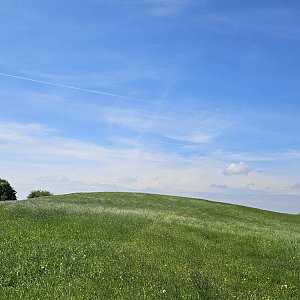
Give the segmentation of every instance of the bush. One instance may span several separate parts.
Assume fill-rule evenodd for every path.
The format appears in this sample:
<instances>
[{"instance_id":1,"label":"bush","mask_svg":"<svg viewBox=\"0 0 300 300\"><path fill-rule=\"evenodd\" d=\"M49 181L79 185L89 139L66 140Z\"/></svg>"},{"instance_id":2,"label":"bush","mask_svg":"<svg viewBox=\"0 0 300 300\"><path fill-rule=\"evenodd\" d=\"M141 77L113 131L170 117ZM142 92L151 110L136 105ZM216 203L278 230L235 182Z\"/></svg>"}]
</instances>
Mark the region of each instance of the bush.
<instances>
[{"instance_id":1,"label":"bush","mask_svg":"<svg viewBox=\"0 0 300 300\"><path fill-rule=\"evenodd\" d=\"M31 191L29 195L28 194L27 199L40 197L47 196L52 196L53 194L51 192L43 190L34 190L32 191Z\"/></svg>"},{"instance_id":2,"label":"bush","mask_svg":"<svg viewBox=\"0 0 300 300\"><path fill-rule=\"evenodd\" d=\"M15 200L17 200L16 196L16 192L12 187L7 180L3 179L0 178L0 201Z\"/></svg>"}]
</instances>

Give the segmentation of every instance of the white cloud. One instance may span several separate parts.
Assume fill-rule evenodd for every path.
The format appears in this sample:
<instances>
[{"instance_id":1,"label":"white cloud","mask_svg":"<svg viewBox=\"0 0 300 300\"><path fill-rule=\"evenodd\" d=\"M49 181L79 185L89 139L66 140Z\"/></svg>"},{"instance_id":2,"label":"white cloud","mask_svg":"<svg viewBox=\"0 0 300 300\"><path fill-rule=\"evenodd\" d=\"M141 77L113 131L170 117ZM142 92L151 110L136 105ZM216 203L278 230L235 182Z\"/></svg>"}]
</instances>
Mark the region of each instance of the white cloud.
<instances>
[{"instance_id":1,"label":"white cloud","mask_svg":"<svg viewBox=\"0 0 300 300\"><path fill-rule=\"evenodd\" d=\"M38 156L56 159L60 159L66 162L75 160L100 162L104 163L107 161L114 160L118 161L126 159L127 160L141 159L146 161L159 162L164 160L165 156L155 153L147 152L132 148L130 149L114 149L74 139L61 137L57 135L58 131L39 124L24 124L12 122L0 122L0 141L2 145L0 149L3 153L7 148L10 152L6 154L26 156L26 159L34 159L33 156L38 157Z\"/></svg>"},{"instance_id":2,"label":"white cloud","mask_svg":"<svg viewBox=\"0 0 300 300\"><path fill-rule=\"evenodd\" d=\"M229 164L225 171L222 173L225 175L248 175L251 170L251 169L248 165L243 162L238 162L240 163L233 163Z\"/></svg>"},{"instance_id":3,"label":"white cloud","mask_svg":"<svg viewBox=\"0 0 300 300\"><path fill-rule=\"evenodd\" d=\"M0 123L0 166L1 176L9 180L17 191L19 199L25 198L32 189L47 189L56 194L89 191L139 191L190 196L213 195L212 199L217 200L226 194L247 195L253 193L253 184L261 196L264 192L273 193L283 193L291 181L290 177L275 176L265 173L252 173L247 176L222 176L225 165L224 161L217 160L212 156L200 156L189 157L181 156L180 153L173 154L156 147L149 148L149 144L145 144L141 141L137 141L131 145L111 147L60 136L57 130L38 124L5 123ZM228 173L249 173L249 167L242 163L230 167ZM294 196L299 195L299 190L293 189ZM215 184L215 182L222 182L222 184ZM7 135L8 130L11 136Z\"/></svg>"},{"instance_id":4,"label":"white cloud","mask_svg":"<svg viewBox=\"0 0 300 300\"><path fill-rule=\"evenodd\" d=\"M218 162L208 162L200 158L189 159L155 149L149 149L142 143L136 145L116 147L110 147L59 136L58 132L53 129L37 124L6 123L0 123L0 144L4 146L0 148L0 170L4 177L12 180L21 198L26 196L33 189L50 186L54 193L65 193L75 191L79 189L94 190L111 187L115 187L115 191L134 188L138 190L153 189L157 191L169 193L176 187L177 191L192 190L196 191L209 185L210 178L217 176L220 172L221 168ZM56 184L57 178L68 178L67 182L63 179L66 184ZM41 182L40 177L47 178ZM6 135L8 130L12 136Z\"/></svg>"}]
</instances>

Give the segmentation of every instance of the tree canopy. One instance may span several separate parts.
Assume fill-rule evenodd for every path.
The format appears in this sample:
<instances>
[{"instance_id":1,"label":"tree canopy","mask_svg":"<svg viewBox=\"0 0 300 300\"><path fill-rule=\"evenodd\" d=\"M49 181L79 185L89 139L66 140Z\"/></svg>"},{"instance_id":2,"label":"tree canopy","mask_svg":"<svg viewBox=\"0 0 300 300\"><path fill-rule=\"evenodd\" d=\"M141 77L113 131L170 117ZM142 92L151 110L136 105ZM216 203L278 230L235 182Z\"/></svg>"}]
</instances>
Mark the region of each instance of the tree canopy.
<instances>
[{"instance_id":1,"label":"tree canopy","mask_svg":"<svg viewBox=\"0 0 300 300\"><path fill-rule=\"evenodd\" d=\"M29 195L28 194L27 199L35 198L39 197L48 196L52 196L53 194L51 192L43 190L35 190L31 191Z\"/></svg>"},{"instance_id":2,"label":"tree canopy","mask_svg":"<svg viewBox=\"0 0 300 300\"><path fill-rule=\"evenodd\" d=\"M17 200L16 193L16 192L14 189L7 180L3 179L0 178L0 201Z\"/></svg>"}]
</instances>

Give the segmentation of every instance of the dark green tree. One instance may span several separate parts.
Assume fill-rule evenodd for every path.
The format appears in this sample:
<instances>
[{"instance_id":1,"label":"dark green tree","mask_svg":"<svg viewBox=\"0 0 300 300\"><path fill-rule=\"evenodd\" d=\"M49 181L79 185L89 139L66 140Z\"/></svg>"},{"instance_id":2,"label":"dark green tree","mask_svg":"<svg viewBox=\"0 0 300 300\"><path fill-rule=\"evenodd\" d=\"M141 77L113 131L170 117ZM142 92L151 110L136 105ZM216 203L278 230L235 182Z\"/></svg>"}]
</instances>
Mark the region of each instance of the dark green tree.
<instances>
[{"instance_id":1,"label":"dark green tree","mask_svg":"<svg viewBox=\"0 0 300 300\"><path fill-rule=\"evenodd\" d=\"M51 192L43 190L35 190L31 191L29 195L28 194L27 199L35 198L39 197L48 196L52 196L53 194Z\"/></svg>"},{"instance_id":2,"label":"dark green tree","mask_svg":"<svg viewBox=\"0 0 300 300\"><path fill-rule=\"evenodd\" d=\"M16 192L12 187L7 180L3 179L0 178L0 201L17 200L16 196Z\"/></svg>"}]
</instances>

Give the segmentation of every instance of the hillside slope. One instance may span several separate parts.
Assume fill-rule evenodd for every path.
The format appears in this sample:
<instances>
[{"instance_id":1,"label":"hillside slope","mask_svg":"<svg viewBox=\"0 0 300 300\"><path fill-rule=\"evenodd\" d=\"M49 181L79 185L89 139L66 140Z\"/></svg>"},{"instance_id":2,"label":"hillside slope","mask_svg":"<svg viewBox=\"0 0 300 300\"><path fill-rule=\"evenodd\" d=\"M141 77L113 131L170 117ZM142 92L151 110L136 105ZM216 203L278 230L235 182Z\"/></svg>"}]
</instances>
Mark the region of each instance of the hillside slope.
<instances>
[{"instance_id":1,"label":"hillside slope","mask_svg":"<svg viewBox=\"0 0 300 300\"><path fill-rule=\"evenodd\" d=\"M300 216L275 213L244 207L188 198L143 194L121 193L83 193L40 198L27 201L4 203L0 204L0 299L219 299L300 299Z\"/></svg>"}]
</instances>

